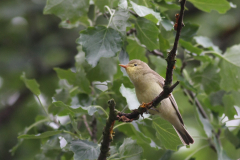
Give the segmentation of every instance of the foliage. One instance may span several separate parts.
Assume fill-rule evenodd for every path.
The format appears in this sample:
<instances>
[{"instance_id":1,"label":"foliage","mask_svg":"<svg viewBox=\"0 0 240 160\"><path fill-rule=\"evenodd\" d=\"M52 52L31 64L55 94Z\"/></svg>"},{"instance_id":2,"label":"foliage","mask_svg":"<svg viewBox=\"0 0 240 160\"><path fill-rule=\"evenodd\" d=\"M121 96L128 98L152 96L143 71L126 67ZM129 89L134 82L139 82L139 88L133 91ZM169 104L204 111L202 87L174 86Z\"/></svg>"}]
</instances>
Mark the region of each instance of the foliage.
<instances>
[{"instance_id":1,"label":"foliage","mask_svg":"<svg viewBox=\"0 0 240 160\"><path fill-rule=\"evenodd\" d=\"M156 71L164 77L166 72L166 64L164 60L173 43L175 31L173 27L175 20L174 14L179 11L179 2L170 0L156 0L152 1L134 0L122 0L118 1L102 0L91 1L87 0L48 0L42 13L55 15L61 19L59 25L67 33L65 37L73 36L77 43L71 42L72 46L65 49L63 53L51 47L60 39L63 46L69 39L54 36L40 43L46 48L44 50L57 60L52 62L46 55L41 57L40 50L38 57L43 58L46 64L54 69L55 78L47 77L44 84L42 79L27 79L31 71L25 71L21 76L17 75L14 79L20 78L36 98L37 104L33 98L30 104L37 110L28 123L29 127L19 133L17 145L11 150L12 155L21 149L26 141L38 142L35 159L97 159L100 152L102 133L108 114L107 101L112 98L116 101L118 110L127 112L132 109L139 107L132 84L122 69L118 68L118 63L126 63L132 59L140 59L148 63ZM109 153L109 159L180 159L202 159L212 157L211 159L236 159L240 157L240 132L239 127L228 127L226 120L235 120L240 106L239 98L240 94L239 80L240 76L239 54L240 50L240 44L230 45L226 51L220 49L207 37L197 34L200 26L184 19L185 26L181 33L178 50L178 57L173 77L174 81L181 80L181 87L175 89L173 93L188 130L195 140L194 144L187 148L188 152L183 152L181 142L172 126L168 122L154 116L144 115L145 118L129 123L116 122L114 129L115 134ZM213 10L223 14L235 6L226 0L214 0L210 1L204 0L189 0L189 4L193 5L204 13ZM65 57L71 47L78 48L74 60L76 65L57 65L67 61ZM202 116L195 104L196 98L207 114L207 119ZM76 29L80 34L74 35L67 34ZM162 53L161 57L153 53L157 49ZM189 95L187 91L193 92L194 98ZM38 104L42 109L36 109ZM27 112L22 117L32 113ZM133 28L137 30L130 33ZM8 84L15 82L11 80ZM49 43L53 45L45 46Z\"/></svg>"}]
</instances>

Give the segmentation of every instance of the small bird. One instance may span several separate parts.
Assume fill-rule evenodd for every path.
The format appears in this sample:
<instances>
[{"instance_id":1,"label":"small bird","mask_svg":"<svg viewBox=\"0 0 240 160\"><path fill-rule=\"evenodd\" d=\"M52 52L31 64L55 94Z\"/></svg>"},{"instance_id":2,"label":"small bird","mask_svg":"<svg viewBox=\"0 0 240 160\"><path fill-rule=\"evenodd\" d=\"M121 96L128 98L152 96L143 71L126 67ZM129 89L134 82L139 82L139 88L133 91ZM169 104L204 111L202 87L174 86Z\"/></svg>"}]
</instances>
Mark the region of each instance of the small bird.
<instances>
[{"instance_id":1,"label":"small bird","mask_svg":"<svg viewBox=\"0 0 240 160\"><path fill-rule=\"evenodd\" d=\"M128 64L124 65L122 64L118 64L125 69L130 79L134 85L138 101L141 103L146 102L144 103L149 103L163 91L164 82L164 78L150 68L146 63L141 61L142 60L133 59L135 60L131 60ZM183 120L178 108L177 104L172 94L169 97L161 101L161 103L157 106L156 110L152 109L148 110L150 114L158 115L162 118L168 121L172 124L174 128L177 132L183 144L186 145L193 144L194 142L193 138L191 137L187 131L184 126Z\"/></svg>"}]
</instances>

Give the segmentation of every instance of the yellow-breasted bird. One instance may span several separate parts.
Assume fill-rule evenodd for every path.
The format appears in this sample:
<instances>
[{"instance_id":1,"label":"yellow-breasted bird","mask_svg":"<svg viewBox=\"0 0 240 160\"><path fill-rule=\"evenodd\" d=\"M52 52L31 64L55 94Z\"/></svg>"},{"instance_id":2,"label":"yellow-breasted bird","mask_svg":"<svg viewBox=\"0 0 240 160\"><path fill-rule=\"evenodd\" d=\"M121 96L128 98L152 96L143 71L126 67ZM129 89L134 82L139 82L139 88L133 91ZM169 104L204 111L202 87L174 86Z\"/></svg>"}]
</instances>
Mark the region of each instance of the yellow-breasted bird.
<instances>
[{"instance_id":1,"label":"yellow-breasted bird","mask_svg":"<svg viewBox=\"0 0 240 160\"><path fill-rule=\"evenodd\" d=\"M163 91L164 79L164 78L150 68L146 63L136 59L135 60L131 60L127 65L120 64L121 67L125 68L126 71L135 87L136 94L139 102L141 103L146 102L144 103L149 103ZM170 122L173 126L177 132L183 144L186 145L193 144L194 142L193 138L191 137L187 131L184 126L183 120L178 108L177 104L172 94L169 97L161 101L162 102L158 105L156 110L149 109L149 113L151 114L158 115L162 118Z\"/></svg>"}]
</instances>

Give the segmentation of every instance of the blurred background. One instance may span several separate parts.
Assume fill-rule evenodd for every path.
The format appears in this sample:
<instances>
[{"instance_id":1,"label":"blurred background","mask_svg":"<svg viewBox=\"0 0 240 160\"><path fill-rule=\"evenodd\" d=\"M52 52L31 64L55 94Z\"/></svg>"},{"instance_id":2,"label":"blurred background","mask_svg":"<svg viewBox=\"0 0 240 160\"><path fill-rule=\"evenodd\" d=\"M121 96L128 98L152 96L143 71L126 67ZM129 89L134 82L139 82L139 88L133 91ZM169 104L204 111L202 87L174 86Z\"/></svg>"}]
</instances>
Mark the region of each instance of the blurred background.
<instances>
[{"instance_id":1,"label":"blurred background","mask_svg":"<svg viewBox=\"0 0 240 160\"><path fill-rule=\"evenodd\" d=\"M40 149L40 140L25 140L21 146L16 152L14 156L11 156L10 150L18 141L17 137L19 133L34 122L34 118L42 111L32 93L28 90L20 79L20 75L25 72L29 78L35 78L38 82L43 95L51 98L58 86L58 79L56 73L52 68L59 67L64 69L68 69L74 65L74 57L77 53L75 40L79 37L79 32L82 28L67 29L59 28L60 19L53 15L43 15L43 9L46 3L46 0L1 0L0 3L0 160L9 160L13 159L22 160L33 159ZM184 22L190 21L200 25L198 32L199 35L206 36L212 39L213 43L218 46L223 52L229 47L240 42L240 9L231 8L227 13L222 15L215 11L208 13L203 12L197 9L192 4L187 3L188 10L185 13ZM240 6L240 0L231 0L232 4ZM49 104L52 99L46 99L45 104ZM171 13L174 17L175 12Z\"/></svg>"}]
</instances>

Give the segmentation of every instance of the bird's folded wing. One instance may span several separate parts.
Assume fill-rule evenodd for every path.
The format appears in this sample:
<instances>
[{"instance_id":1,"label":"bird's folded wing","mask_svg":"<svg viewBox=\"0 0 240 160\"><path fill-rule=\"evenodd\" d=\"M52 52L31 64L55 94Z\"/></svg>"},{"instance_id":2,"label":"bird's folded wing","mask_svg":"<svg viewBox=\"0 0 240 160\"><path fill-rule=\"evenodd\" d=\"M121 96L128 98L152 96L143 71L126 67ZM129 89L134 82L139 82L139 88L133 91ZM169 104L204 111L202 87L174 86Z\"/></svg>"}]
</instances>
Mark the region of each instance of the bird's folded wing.
<instances>
[{"instance_id":1,"label":"bird's folded wing","mask_svg":"<svg viewBox=\"0 0 240 160\"><path fill-rule=\"evenodd\" d=\"M176 111L178 117L181 123L184 125L182 117L178 109L177 103L176 102L171 92L171 96L170 94L169 98L173 106ZM164 80L166 80L157 73L155 71L154 74L158 79L158 82L161 87L163 88L164 84Z\"/></svg>"}]
</instances>

